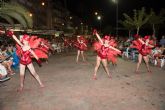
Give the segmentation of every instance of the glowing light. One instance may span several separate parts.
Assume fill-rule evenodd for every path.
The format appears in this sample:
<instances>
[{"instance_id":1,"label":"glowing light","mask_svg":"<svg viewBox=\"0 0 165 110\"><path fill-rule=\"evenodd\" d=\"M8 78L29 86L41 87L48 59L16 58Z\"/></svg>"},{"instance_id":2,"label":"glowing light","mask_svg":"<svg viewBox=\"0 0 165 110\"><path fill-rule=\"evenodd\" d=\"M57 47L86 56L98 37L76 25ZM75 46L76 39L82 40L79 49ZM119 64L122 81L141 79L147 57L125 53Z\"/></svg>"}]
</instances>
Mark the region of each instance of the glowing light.
<instances>
[{"instance_id":1,"label":"glowing light","mask_svg":"<svg viewBox=\"0 0 165 110\"><path fill-rule=\"evenodd\" d=\"M41 3L43 7L45 4L43 1L42 3Z\"/></svg>"},{"instance_id":2,"label":"glowing light","mask_svg":"<svg viewBox=\"0 0 165 110\"><path fill-rule=\"evenodd\" d=\"M28 15L31 17L34 15L31 13Z\"/></svg>"},{"instance_id":3,"label":"glowing light","mask_svg":"<svg viewBox=\"0 0 165 110\"><path fill-rule=\"evenodd\" d=\"M100 20L101 20L101 16L97 16L97 19Z\"/></svg>"},{"instance_id":4,"label":"glowing light","mask_svg":"<svg viewBox=\"0 0 165 110\"><path fill-rule=\"evenodd\" d=\"M68 18L72 19L72 16L71 16Z\"/></svg>"},{"instance_id":5,"label":"glowing light","mask_svg":"<svg viewBox=\"0 0 165 110\"><path fill-rule=\"evenodd\" d=\"M96 13L95 11L95 15L98 15L97 11Z\"/></svg>"}]
</instances>

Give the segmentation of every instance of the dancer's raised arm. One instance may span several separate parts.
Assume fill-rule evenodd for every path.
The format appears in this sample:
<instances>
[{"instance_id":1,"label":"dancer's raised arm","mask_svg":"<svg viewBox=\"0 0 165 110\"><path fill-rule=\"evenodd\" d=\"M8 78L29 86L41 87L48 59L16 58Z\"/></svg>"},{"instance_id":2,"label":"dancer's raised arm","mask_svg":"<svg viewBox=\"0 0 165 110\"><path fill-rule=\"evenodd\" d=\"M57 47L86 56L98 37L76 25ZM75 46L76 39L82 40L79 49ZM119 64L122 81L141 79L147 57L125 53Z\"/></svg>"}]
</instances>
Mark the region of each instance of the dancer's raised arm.
<instances>
[{"instance_id":1,"label":"dancer's raised arm","mask_svg":"<svg viewBox=\"0 0 165 110\"><path fill-rule=\"evenodd\" d=\"M18 38L14 35L13 31L9 30L8 32L7 30L7 34L6 32L7 36L12 37L22 48L23 45Z\"/></svg>"},{"instance_id":2,"label":"dancer's raised arm","mask_svg":"<svg viewBox=\"0 0 165 110\"><path fill-rule=\"evenodd\" d=\"M103 43L103 42L100 36L97 32L97 30L94 30L93 32L94 36L95 34L96 36L101 43L102 45Z\"/></svg>"},{"instance_id":3,"label":"dancer's raised arm","mask_svg":"<svg viewBox=\"0 0 165 110\"><path fill-rule=\"evenodd\" d=\"M80 38L79 40L80 36L77 36L77 40L79 44L80 42Z\"/></svg>"}]
</instances>

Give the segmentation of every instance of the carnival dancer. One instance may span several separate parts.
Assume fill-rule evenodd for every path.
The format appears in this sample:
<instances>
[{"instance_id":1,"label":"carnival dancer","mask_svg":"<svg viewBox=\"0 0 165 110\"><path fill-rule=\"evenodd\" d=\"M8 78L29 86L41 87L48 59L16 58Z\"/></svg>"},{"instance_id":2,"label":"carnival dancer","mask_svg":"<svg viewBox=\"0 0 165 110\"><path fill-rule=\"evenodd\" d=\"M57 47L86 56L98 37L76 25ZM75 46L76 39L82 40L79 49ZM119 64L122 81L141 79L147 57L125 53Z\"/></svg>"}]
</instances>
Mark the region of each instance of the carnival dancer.
<instances>
[{"instance_id":1,"label":"carnival dancer","mask_svg":"<svg viewBox=\"0 0 165 110\"><path fill-rule=\"evenodd\" d=\"M53 51L53 49L49 42L47 41L49 40L46 40L42 38L41 37L41 41L39 46L40 50L43 50L38 52L41 52L43 52L50 56L51 55L51 51ZM45 58L45 57L42 58L42 53L41 54L41 58L44 59L45 59L45 60L48 65L48 57Z\"/></svg>"},{"instance_id":2,"label":"carnival dancer","mask_svg":"<svg viewBox=\"0 0 165 110\"><path fill-rule=\"evenodd\" d=\"M96 66L95 66L93 79L95 80L97 79L96 75L101 62L102 62L102 63L107 74L110 79L111 77L109 70L107 66L107 60L110 61L114 62L115 64L116 60L116 56L122 53L121 52L121 51L114 47L117 45L114 41L115 40L111 40L110 37L111 36L104 36L104 37L102 40L101 38L97 32L98 31L94 30L94 35L96 35L96 36L99 41L94 43L94 48L97 52L96 62Z\"/></svg>"},{"instance_id":3,"label":"carnival dancer","mask_svg":"<svg viewBox=\"0 0 165 110\"><path fill-rule=\"evenodd\" d=\"M150 40L150 36L148 36L148 35L143 38L142 38L138 35L133 36L135 37L135 40L133 41L132 42L131 48L136 48L137 49L139 53L138 57L138 61L135 72L138 73L140 65L142 61L143 58L146 65L148 72L151 73L151 71L149 67L149 56L148 56L151 52L152 48L154 48L153 41L154 40Z\"/></svg>"},{"instance_id":4,"label":"carnival dancer","mask_svg":"<svg viewBox=\"0 0 165 110\"><path fill-rule=\"evenodd\" d=\"M27 66L31 73L37 81L42 89L44 86L44 85L41 81L39 76L36 72L32 63L32 60L31 55L37 60L38 64L42 65L41 64L41 62L39 58L42 56L43 57L47 58L48 56L43 52L44 53L40 52L38 53L41 53L37 56L35 52L33 51L40 51L37 49L40 42L40 39L34 39L32 40L29 35L23 35L23 37L19 41L12 31L8 31L7 34L7 36L9 36L13 38L18 44L16 44L17 49L17 53L20 58L20 89L19 87L18 91L22 91L24 87L25 71L26 66Z\"/></svg>"},{"instance_id":5,"label":"carnival dancer","mask_svg":"<svg viewBox=\"0 0 165 110\"><path fill-rule=\"evenodd\" d=\"M79 60L79 55L81 54L82 57L84 62L86 61L85 57L84 56L84 51L87 50L87 40L82 36L77 36L77 40L74 45L75 45L75 46L77 49L77 54L76 61L78 64Z\"/></svg>"}]
</instances>

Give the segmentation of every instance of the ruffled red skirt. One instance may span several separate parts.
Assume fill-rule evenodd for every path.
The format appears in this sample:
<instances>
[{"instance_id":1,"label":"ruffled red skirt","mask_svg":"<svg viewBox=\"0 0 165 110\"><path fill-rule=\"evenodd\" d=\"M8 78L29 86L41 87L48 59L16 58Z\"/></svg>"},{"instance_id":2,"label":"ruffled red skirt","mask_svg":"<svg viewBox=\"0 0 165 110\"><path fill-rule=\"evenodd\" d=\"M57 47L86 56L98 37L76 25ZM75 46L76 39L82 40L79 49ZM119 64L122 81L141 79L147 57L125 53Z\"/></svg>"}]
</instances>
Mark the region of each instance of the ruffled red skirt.
<instances>
[{"instance_id":1,"label":"ruffled red skirt","mask_svg":"<svg viewBox=\"0 0 165 110\"><path fill-rule=\"evenodd\" d=\"M32 59L31 58L26 61L24 60L20 60L20 64L27 65L31 63L32 63Z\"/></svg>"}]
</instances>

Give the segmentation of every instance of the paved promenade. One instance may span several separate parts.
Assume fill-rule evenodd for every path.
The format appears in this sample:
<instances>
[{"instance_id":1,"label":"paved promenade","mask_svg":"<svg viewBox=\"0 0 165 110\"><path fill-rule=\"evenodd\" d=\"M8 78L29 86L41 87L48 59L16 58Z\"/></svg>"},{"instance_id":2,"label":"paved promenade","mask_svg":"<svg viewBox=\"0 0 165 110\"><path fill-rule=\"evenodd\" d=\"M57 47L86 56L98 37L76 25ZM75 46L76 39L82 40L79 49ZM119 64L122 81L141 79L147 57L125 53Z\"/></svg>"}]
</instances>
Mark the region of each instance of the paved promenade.
<instances>
[{"instance_id":1,"label":"paved promenade","mask_svg":"<svg viewBox=\"0 0 165 110\"><path fill-rule=\"evenodd\" d=\"M165 110L165 70L163 70L153 66L151 66L152 72L150 75L147 71L144 64L141 65L141 70L139 74L135 74L134 71L136 63L130 61L126 61L119 58L117 67L113 67L110 63L109 68L112 74L112 79L109 79L107 75L104 71L102 65L99 69L97 77L98 77L98 80L92 80L93 71L95 62L95 56L92 52L87 54L88 58L88 63L75 63L75 57L76 53L69 53L67 54L58 54L50 57L48 64L44 63L42 68L35 64L36 71L37 71L45 85L45 89L41 89L36 81L29 73L27 69L27 73L26 71L25 87L24 91L20 93L16 91L19 86L19 74L14 75L9 81L0 84L0 110Z\"/></svg>"}]
</instances>

